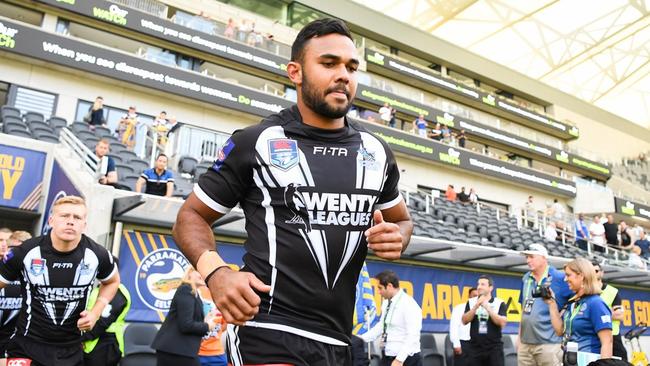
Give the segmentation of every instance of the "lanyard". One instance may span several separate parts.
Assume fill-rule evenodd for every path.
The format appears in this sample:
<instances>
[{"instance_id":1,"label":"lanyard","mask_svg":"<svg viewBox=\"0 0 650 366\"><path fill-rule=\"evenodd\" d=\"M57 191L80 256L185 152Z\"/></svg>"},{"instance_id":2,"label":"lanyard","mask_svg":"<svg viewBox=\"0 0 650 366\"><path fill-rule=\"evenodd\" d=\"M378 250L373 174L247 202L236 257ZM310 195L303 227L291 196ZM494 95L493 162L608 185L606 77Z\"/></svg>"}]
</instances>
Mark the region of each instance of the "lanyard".
<instances>
[{"instance_id":1,"label":"lanyard","mask_svg":"<svg viewBox=\"0 0 650 366\"><path fill-rule=\"evenodd\" d=\"M572 329L572 324L574 319L580 311L580 310L582 306L582 302L578 303L576 303L572 304L572 309L570 315L571 316L565 317L565 336L567 340L571 339Z\"/></svg>"},{"instance_id":2,"label":"lanyard","mask_svg":"<svg viewBox=\"0 0 650 366\"><path fill-rule=\"evenodd\" d=\"M532 272L531 272L527 282L526 283L524 290L524 295L526 300L531 297L530 291L531 287L531 284L535 282ZM538 284L541 284L544 279L548 277L549 270L549 266L547 266L543 275Z\"/></svg>"},{"instance_id":3,"label":"lanyard","mask_svg":"<svg viewBox=\"0 0 650 366\"><path fill-rule=\"evenodd\" d=\"M383 334L385 335L387 332L388 327L391 321L395 311L395 308L397 304L401 299L403 294L401 294L402 290L399 290L399 293L396 295L397 299L395 299L394 304L391 298L386 309L386 314L384 318L383 327ZM392 308L391 310L391 306L392 304Z\"/></svg>"}]
</instances>

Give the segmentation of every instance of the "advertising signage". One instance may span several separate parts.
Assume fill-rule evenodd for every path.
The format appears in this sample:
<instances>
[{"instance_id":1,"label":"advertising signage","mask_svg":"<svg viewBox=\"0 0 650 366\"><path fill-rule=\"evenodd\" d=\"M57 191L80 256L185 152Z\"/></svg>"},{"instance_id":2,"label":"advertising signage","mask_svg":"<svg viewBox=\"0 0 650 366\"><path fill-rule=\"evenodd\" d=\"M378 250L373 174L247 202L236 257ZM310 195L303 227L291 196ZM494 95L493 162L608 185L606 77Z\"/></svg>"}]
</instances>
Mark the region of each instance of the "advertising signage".
<instances>
[{"instance_id":1,"label":"advertising signage","mask_svg":"<svg viewBox=\"0 0 650 366\"><path fill-rule=\"evenodd\" d=\"M274 73L281 76L286 76L286 69L287 59L253 47L239 43L225 37L215 36L186 27L156 16L104 0L85 0L81 1L67 0L37 0L43 3L67 10L121 27L204 52L232 61Z\"/></svg>"},{"instance_id":2,"label":"advertising signage","mask_svg":"<svg viewBox=\"0 0 650 366\"><path fill-rule=\"evenodd\" d=\"M196 73L162 65L133 56L105 49L62 36L3 20L0 25L0 50L11 52L81 70L138 85L198 100L247 113L264 116L277 112L293 104L289 101L251 89L231 84Z\"/></svg>"},{"instance_id":3,"label":"advertising signage","mask_svg":"<svg viewBox=\"0 0 650 366\"><path fill-rule=\"evenodd\" d=\"M615 197L615 212L621 214L629 216L635 216L647 219L650 219L650 206L627 200L621 198Z\"/></svg>"},{"instance_id":4,"label":"advertising signage","mask_svg":"<svg viewBox=\"0 0 650 366\"><path fill-rule=\"evenodd\" d=\"M414 116L423 114L425 119L431 122L441 124L457 130L464 129L468 135L473 135L488 140L497 142L506 146L537 155L562 165L580 169L593 177L606 180L611 176L611 171L607 165L591 161L574 155L562 150L535 142L498 129L494 128L466 119L451 114L398 96L366 85L359 84L357 91L357 99L379 106L388 103L400 112Z\"/></svg>"},{"instance_id":5,"label":"advertising signage","mask_svg":"<svg viewBox=\"0 0 650 366\"><path fill-rule=\"evenodd\" d=\"M411 65L403 61L370 49L365 49L365 56L368 66L378 66L400 74L437 87L469 99L475 102L479 102L524 119L539 125L540 124L560 135L567 139L571 139L579 137L579 132L578 128L558 121L536 112L529 110L514 103L503 100L485 92L472 88L452 79L444 77L431 71Z\"/></svg>"},{"instance_id":6,"label":"advertising signage","mask_svg":"<svg viewBox=\"0 0 650 366\"><path fill-rule=\"evenodd\" d=\"M472 152L465 149L453 147L433 140L423 138L394 129L371 123L360 122L369 130L387 142L393 151L400 152L441 164L447 165L478 174L496 178L516 184L532 187L551 193L571 197L576 197L576 185L571 181L495 159Z\"/></svg>"}]
</instances>

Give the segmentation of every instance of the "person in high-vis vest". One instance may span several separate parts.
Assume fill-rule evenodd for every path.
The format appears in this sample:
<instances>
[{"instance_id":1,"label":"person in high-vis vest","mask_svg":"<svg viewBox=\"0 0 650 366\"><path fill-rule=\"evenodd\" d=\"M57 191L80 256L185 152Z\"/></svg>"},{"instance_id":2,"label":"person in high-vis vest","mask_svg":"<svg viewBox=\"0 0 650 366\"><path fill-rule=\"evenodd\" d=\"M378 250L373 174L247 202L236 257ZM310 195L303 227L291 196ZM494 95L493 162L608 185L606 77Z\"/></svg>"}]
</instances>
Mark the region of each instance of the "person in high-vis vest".
<instances>
[{"instance_id":1,"label":"person in high-vis vest","mask_svg":"<svg viewBox=\"0 0 650 366\"><path fill-rule=\"evenodd\" d=\"M117 366L123 356L124 350L124 340L125 318L131 306L131 302L130 293L124 285L120 284L117 292L114 298L105 308L93 329L83 334L82 337L84 352L84 364L87 366ZM96 287L91 293L88 302L88 308L91 308L97 300L98 290Z\"/></svg>"},{"instance_id":2,"label":"person in high-vis vest","mask_svg":"<svg viewBox=\"0 0 650 366\"><path fill-rule=\"evenodd\" d=\"M620 333L620 323L624 318L625 312L622 306L622 301L618 289L610 284L604 283L603 281L604 271L598 262L593 261L593 265L598 279L602 285L600 296L612 311L612 324L613 346L613 355L619 357L623 360L628 360L626 349L622 341L622 337Z\"/></svg>"}]
</instances>

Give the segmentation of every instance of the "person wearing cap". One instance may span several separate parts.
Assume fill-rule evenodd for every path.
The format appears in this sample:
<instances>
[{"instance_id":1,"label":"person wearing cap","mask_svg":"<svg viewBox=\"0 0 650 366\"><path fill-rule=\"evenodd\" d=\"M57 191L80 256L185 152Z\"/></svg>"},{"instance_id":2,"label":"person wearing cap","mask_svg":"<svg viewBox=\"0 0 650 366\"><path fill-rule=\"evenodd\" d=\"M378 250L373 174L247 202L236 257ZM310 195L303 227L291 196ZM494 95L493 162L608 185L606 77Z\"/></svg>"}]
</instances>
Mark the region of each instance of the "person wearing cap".
<instances>
[{"instance_id":1,"label":"person wearing cap","mask_svg":"<svg viewBox=\"0 0 650 366\"><path fill-rule=\"evenodd\" d=\"M523 276L520 302L522 306L522 316L519 329L518 366L554 366L561 364L562 356L561 344L562 338L556 335L551 323L551 317L548 306L541 297L533 297L533 293L541 286L547 285L550 281L550 287L555 295L555 301L560 310L574 294L564 280L565 274L548 263L548 251L542 244L533 244L521 253L526 256L526 261L530 271Z\"/></svg>"},{"instance_id":2,"label":"person wearing cap","mask_svg":"<svg viewBox=\"0 0 650 366\"><path fill-rule=\"evenodd\" d=\"M627 360L627 352L623 344L620 332L620 323L624 318L625 312L622 306L622 300L618 289L610 284L603 282L604 271L599 262L593 261L592 263L597 279L601 286L601 291L600 296L612 312L612 325L613 347L613 355L619 357L623 360Z\"/></svg>"}]
</instances>

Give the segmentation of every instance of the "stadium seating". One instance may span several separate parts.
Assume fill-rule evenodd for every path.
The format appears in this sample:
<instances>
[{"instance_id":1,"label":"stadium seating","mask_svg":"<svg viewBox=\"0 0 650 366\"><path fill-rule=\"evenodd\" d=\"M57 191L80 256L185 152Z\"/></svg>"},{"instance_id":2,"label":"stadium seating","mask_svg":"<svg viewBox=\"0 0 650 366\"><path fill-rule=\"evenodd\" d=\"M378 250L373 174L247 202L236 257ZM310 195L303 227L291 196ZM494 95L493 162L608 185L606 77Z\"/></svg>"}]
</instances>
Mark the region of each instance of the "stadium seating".
<instances>
[{"instance_id":1,"label":"stadium seating","mask_svg":"<svg viewBox=\"0 0 650 366\"><path fill-rule=\"evenodd\" d=\"M422 362L422 366L445 366L445 359L442 353L438 349L434 335L430 333L422 333L420 336L420 343Z\"/></svg>"},{"instance_id":2,"label":"stadium seating","mask_svg":"<svg viewBox=\"0 0 650 366\"><path fill-rule=\"evenodd\" d=\"M426 194L422 192L409 193L409 206L414 224L414 235L436 239L510 250L521 251L531 244L536 243L542 243L548 250L550 255L560 257L575 257L579 256L588 257L587 253L571 243L564 244L560 242L547 240L541 237L537 231L526 227L518 228L516 218L503 213L497 218L497 209L482 205L479 211L475 205L465 204L458 201L449 201L443 198L430 199L429 213L426 212ZM615 260L614 253L592 253L590 257L600 260Z\"/></svg>"},{"instance_id":3,"label":"stadium seating","mask_svg":"<svg viewBox=\"0 0 650 366\"><path fill-rule=\"evenodd\" d=\"M612 170L613 173L627 180L639 185L639 186L647 191L650 191L650 161L645 160L645 161L634 160L630 162L633 164L623 164L614 166Z\"/></svg>"},{"instance_id":4,"label":"stadium seating","mask_svg":"<svg viewBox=\"0 0 650 366\"><path fill-rule=\"evenodd\" d=\"M155 351L150 347L157 333L157 328L154 324L144 323L131 323L125 328L124 337L124 356L120 362L120 365L125 366L156 366L156 361Z\"/></svg>"}]
</instances>

